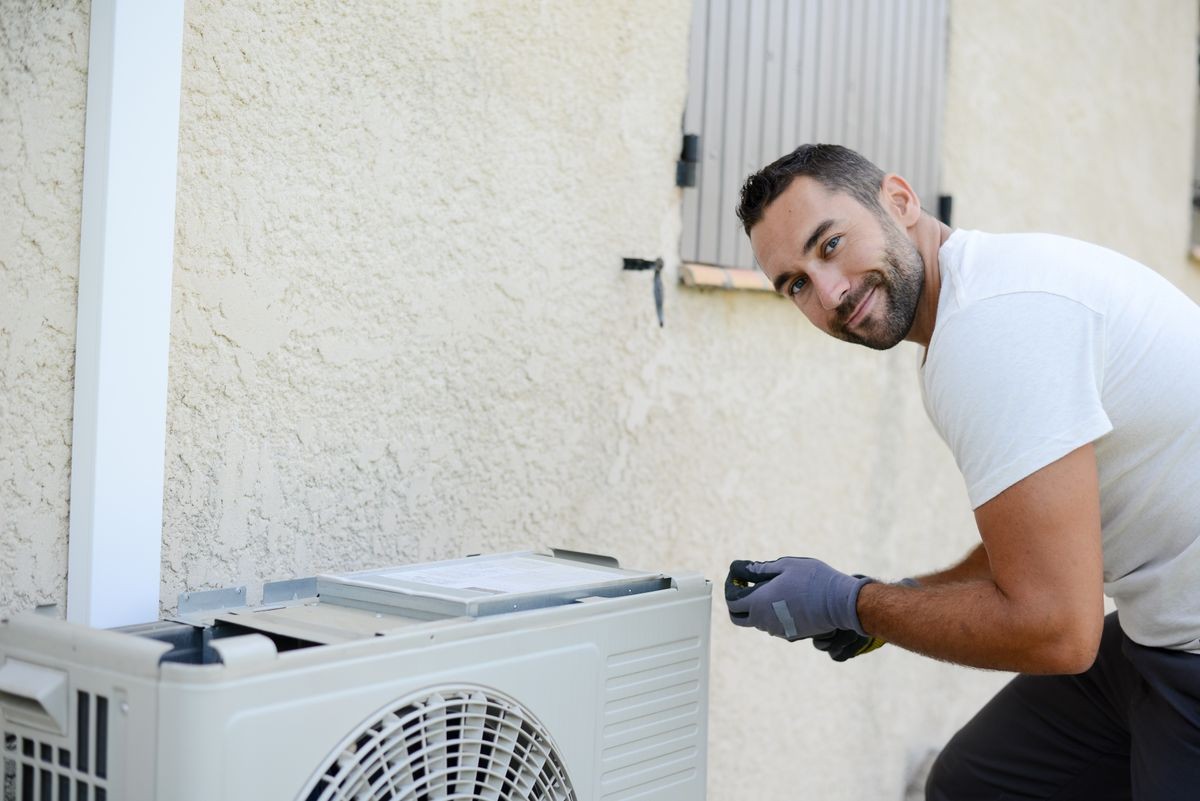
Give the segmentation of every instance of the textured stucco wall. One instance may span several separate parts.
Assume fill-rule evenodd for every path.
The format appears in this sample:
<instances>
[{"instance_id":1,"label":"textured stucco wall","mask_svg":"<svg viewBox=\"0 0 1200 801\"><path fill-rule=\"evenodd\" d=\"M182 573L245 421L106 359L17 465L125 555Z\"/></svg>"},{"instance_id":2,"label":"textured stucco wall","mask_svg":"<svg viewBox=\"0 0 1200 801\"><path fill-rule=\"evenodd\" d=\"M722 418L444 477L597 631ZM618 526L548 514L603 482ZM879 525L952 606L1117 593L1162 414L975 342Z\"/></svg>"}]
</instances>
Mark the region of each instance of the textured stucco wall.
<instances>
[{"instance_id":1,"label":"textured stucco wall","mask_svg":"<svg viewBox=\"0 0 1200 801\"><path fill-rule=\"evenodd\" d=\"M88 13L84 2L5 1L0 12L0 615L42 603L63 603L65 598L70 453L72 420L76 295L78 270L88 32Z\"/></svg>"},{"instance_id":2,"label":"textured stucco wall","mask_svg":"<svg viewBox=\"0 0 1200 801\"><path fill-rule=\"evenodd\" d=\"M956 225L996 231L1045 230L1100 243L1145 262L1200 300L1200 270L1185 260L1190 239L1196 84L1197 3L1192 0L1058 0L954 1L951 14L943 189L954 195Z\"/></svg>"},{"instance_id":3,"label":"textured stucco wall","mask_svg":"<svg viewBox=\"0 0 1200 801\"><path fill-rule=\"evenodd\" d=\"M916 352L860 353L824 339L778 298L687 291L667 280L666 329L655 325L649 275L620 272L621 256L666 257L675 276L681 193L672 185L684 91L689 0L620 3L360 4L301 15L274 5L188 4L185 44L162 595L165 606L182 590L475 552L555 545L611 553L634 566L695 569L719 580L730 558L812 552L848 569L895 577L947 563L968 549L972 526L951 459L924 420L913 375ZM806 646L792 647L730 627L718 601L714 629L710 798L900 798L910 768L980 701L995 679L893 652L856 665L836 666Z\"/></svg>"},{"instance_id":4,"label":"textured stucco wall","mask_svg":"<svg viewBox=\"0 0 1200 801\"><path fill-rule=\"evenodd\" d=\"M973 524L953 462L923 416L908 345L881 356L818 336L785 301L759 295L688 291L675 283L680 195L673 182L685 83L688 0L478 3L232 4L191 0L186 17L167 445L162 598L168 611L179 591L475 552L555 545L612 553L634 567L696 569L719 581L730 558L815 554L844 569L894 578L952 562L973 543ZM959 2L952 5L944 181L961 224L999 230L1036 227L1094 238L1146 259L1184 283L1195 25L1193 2L1010 4ZM0 613L63 598L87 11L4 5L0 108L0 347L4 348L0 421ZM709 798L901 799L910 772L1005 679L889 650L846 664L729 626L718 599L714 611ZM654 323L649 276L619 272L625 255L667 258L666 329ZM1130 149L1142 160L1114 168L1114 155Z\"/></svg>"}]
</instances>

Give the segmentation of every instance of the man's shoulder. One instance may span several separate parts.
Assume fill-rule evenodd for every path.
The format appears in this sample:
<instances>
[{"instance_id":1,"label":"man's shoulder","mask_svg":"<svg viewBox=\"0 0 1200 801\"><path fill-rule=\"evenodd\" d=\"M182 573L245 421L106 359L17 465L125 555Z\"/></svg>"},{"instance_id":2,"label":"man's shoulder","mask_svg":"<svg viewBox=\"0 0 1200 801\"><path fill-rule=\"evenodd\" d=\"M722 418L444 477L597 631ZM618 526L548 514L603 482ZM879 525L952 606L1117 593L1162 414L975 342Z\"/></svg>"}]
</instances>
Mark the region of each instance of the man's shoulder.
<instances>
[{"instance_id":1,"label":"man's shoulder","mask_svg":"<svg viewBox=\"0 0 1200 801\"><path fill-rule=\"evenodd\" d=\"M954 295L950 304L954 311L960 311L976 303L1001 296L1026 294L1051 294L1077 302L1095 311L1103 312L1113 295L1128 285L1153 279L1154 273L1143 265L1117 252L1089 242L1048 233L1015 233L995 234L976 231L956 232L947 243L955 246L939 254L944 284Z\"/></svg>"},{"instance_id":2,"label":"man's shoulder","mask_svg":"<svg viewBox=\"0 0 1200 801\"><path fill-rule=\"evenodd\" d=\"M979 231L965 231L962 245L958 250L958 258L950 261L961 269L970 271L973 277L1016 283L1025 282L1036 286L1041 280L1059 275L1070 276L1078 270L1094 271L1097 267L1118 266L1127 269L1139 264L1117 252L1096 244L1055 234L1043 233L987 233Z\"/></svg>"}]
</instances>

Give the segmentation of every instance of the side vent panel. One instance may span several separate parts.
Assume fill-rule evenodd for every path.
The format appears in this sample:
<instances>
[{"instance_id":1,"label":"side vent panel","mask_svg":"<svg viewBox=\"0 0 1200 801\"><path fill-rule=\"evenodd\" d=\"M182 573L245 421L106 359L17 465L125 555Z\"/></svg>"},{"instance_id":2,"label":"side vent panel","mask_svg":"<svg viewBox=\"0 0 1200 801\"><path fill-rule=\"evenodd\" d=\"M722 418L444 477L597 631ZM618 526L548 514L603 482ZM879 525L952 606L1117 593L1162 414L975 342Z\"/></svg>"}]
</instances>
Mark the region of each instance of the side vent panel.
<instances>
[{"instance_id":1,"label":"side vent panel","mask_svg":"<svg viewBox=\"0 0 1200 801\"><path fill-rule=\"evenodd\" d=\"M656 798L667 788L696 779L695 757L707 745L702 741L704 700L701 690L705 653L700 638L692 637L611 655L607 665L601 767L601 800L608 801Z\"/></svg>"},{"instance_id":2,"label":"side vent panel","mask_svg":"<svg viewBox=\"0 0 1200 801\"><path fill-rule=\"evenodd\" d=\"M0 796L1 801L108 801L109 702L106 697L80 691L75 696L75 737L68 741L10 729L7 723L3 724L3 792ZM63 742L70 742L74 748L63 747Z\"/></svg>"}]
</instances>

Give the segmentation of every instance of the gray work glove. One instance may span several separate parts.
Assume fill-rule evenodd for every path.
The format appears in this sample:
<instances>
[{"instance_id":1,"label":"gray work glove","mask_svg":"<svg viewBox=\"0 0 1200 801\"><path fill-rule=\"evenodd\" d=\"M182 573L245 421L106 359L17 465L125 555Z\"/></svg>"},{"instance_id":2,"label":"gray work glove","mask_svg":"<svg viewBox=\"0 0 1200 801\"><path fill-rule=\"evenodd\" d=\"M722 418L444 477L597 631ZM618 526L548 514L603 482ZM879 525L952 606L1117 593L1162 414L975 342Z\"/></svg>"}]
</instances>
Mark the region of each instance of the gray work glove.
<instances>
[{"instance_id":1,"label":"gray work glove","mask_svg":"<svg viewBox=\"0 0 1200 801\"><path fill-rule=\"evenodd\" d=\"M812 639L814 647L828 654L832 660L839 663L875 650L886 644L884 640L850 630L838 629L823 634L815 635ZM903 585L915 588L920 586L916 579L906 578L898 582ZM856 578L863 578L860 574Z\"/></svg>"},{"instance_id":2,"label":"gray work glove","mask_svg":"<svg viewBox=\"0 0 1200 801\"><path fill-rule=\"evenodd\" d=\"M785 557L769 562L733 561L725 585L725 596L731 620L735 625L759 628L771 635L794 641L843 629L864 635L857 613L856 604L861 587L874 580L841 573L818 559L800 557Z\"/></svg>"},{"instance_id":3,"label":"gray work glove","mask_svg":"<svg viewBox=\"0 0 1200 801\"><path fill-rule=\"evenodd\" d=\"M813 646L819 650L827 653L833 661L840 663L875 650L886 644L884 640L867 635L863 635L851 630L839 629L812 637Z\"/></svg>"}]
</instances>

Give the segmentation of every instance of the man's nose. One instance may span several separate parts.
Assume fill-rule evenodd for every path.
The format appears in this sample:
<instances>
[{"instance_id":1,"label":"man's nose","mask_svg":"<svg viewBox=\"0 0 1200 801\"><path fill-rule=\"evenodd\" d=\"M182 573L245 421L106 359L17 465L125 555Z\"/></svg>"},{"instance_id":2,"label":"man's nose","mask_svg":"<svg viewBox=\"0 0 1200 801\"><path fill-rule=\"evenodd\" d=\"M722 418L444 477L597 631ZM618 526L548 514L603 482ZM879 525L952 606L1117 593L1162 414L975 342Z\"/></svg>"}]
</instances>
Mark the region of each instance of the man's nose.
<instances>
[{"instance_id":1,"label":"man's nose","mask_svg":"<svg viewBox=\"0 0 1200 801\"><path fill-rule=\"evenodd\" d=\"M838 307L850 289L850 281L838 270L834 269L814 270L810 276L818 299L823 309L832 310Z\"/></svg>"}]
</instances>

